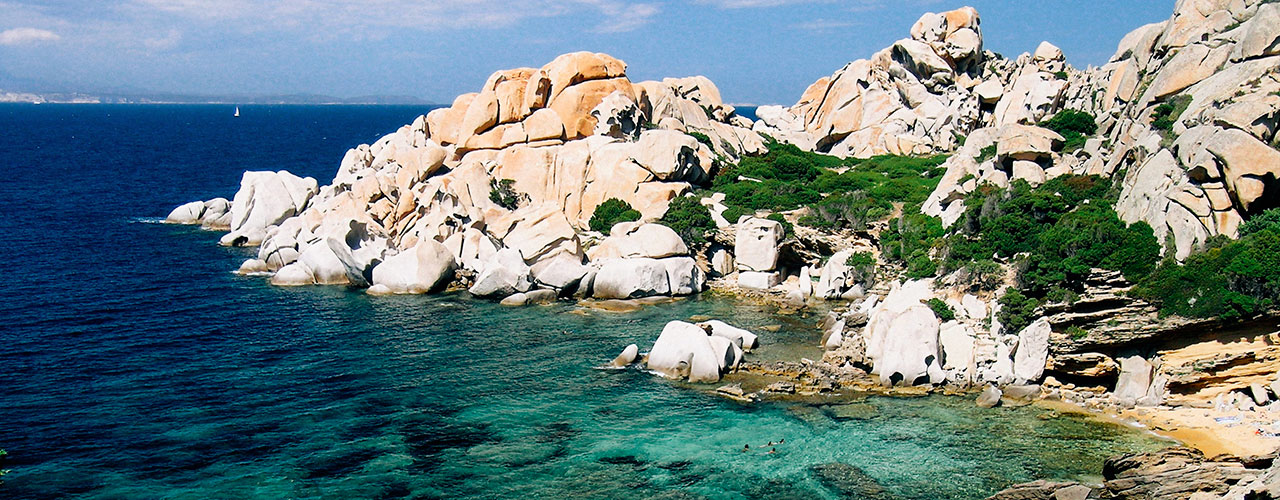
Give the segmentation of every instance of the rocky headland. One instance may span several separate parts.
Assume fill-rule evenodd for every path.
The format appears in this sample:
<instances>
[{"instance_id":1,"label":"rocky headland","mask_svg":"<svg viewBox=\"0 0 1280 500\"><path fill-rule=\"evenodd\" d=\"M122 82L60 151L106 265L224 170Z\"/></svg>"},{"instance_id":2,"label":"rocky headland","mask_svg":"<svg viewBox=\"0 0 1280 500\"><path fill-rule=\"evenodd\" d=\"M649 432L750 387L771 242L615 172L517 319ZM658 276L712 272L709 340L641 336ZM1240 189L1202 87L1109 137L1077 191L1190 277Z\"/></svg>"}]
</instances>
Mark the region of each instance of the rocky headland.
<instances>
[{"instance_id":1,"label":"rocky headland","mask_svg":"<svg viewBox=\"0 0 1280 500\"><path fill-rule=\"evenodd\" d=\"M902 41L815 81L791 107L761 106L754 121L738 115L704 76L632 83L625 63L605 54L564 54L542 67L496 71L480 89L346 154L329 184L283 172L246 172L234 197L182 204L166 220L226 232L221 244L258 248L237 272L263 275L277 286L342 285L377 294L414 294L458 290L513 306L574 299L616 311L623 300L696 295L710 288L817 314L813 342L825 352L819 360L751 361L750 350L768 347L768 338L713 319L668 323L649 350L628 345L610 367L642 366L660 375L700 383L737 400L835 393L964 394L986 407L1029 402L1104 414L1174 437L1193 448L1109 459L1102 486L1039 482L1015 487L994 498L1275 498L1277 479L1271 464L1280 441L1280 327L1276 311L1280 274L1280 4L1262 0L1180 0L1168 21L1141 27L1124 37L1108 64L1079 70L1048 41L1012 60L984 49L980 15L971 7L921 17Z\"/></svg>"}]
</instances>

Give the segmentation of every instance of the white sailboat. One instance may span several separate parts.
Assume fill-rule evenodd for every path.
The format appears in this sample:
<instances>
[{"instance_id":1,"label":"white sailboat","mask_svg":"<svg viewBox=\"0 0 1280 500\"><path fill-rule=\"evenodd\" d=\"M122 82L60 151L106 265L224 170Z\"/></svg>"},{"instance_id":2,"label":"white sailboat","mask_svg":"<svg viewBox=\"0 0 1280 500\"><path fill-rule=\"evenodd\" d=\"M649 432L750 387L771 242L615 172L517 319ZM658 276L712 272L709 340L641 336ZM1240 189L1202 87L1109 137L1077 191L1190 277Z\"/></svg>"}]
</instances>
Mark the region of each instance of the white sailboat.
<instances>
[{"instance_id":1,"label":"white sailboat","mask_svg":"<svg viewBox=\"0 0 1280 500\"><path fill-rule=\"evenodd\" d=\"M237 117L241 116L240 115L240 111L238 107L238 105L235 109L234 115L232 116Z\"/></svg>"}]
</instances>

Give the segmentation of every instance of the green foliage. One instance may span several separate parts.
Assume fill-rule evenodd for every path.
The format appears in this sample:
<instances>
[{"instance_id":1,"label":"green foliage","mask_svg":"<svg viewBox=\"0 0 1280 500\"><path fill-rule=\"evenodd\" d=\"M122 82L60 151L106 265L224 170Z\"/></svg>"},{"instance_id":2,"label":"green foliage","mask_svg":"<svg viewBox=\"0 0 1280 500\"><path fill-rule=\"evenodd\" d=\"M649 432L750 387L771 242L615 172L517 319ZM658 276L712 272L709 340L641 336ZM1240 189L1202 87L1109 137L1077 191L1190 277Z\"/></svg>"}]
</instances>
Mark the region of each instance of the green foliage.
<instances>
[{"instance_id":1,"label":"green foliage","mask_svg":"<svg viewBox=\"0 0 1280 500\"><path fill-rule=\"evenodd\" d=\"M856 281L866 283L871 282L875 275L877 264L876 258L870 252L854 252L846 260L844 264L851 268L851 277Z\"/></svg>"},{"instance_id":2,"label":"green foliage","mask_svg":"<svg viewBox=\"0 0 1280 500\"><path fill-rule=\"evenodd\" d=\"M819 229L838 230L842 229L865 230L871 222L881 220L890 214L893 207L892 203L867 196L866 191L855 191L851 193L831 195L809 207L809 213L798 220L800 224Z\"/></svg>"},{"instance_id":3,"label":"green foliage","mask_svg":"<svg viewBox=\"0 0 1280 500\"><path fill-rule=\"evenodd\" d=\"M907 276L911 278L925 278L935 276L939 265L930 257L935 248L939 247L945 232L940 218L919 214L919 206L910 206L903 209L903 215L890 222L889 227L880 233L880 244L882 248L882 255L885 259L904 263L907 268Z\"/></svg>"},{"instance_id":4,"label":"green foliage","mask_svg":"<svg viewBox=\"0 0 1280 500\"><path fill-rule=\"evenodd\" d=\"M1152 126L1157 129L1167 132L1172 132L1174 125L1192 101L1192 97L1188 95L1180 95L1173 98L1169 101L1156 106L1153 112L1153 117Z\"/></svg>"},{"instance_id":5,"label":"green foliage","mask_svg":"<svg viewBox=\"0 0 1280 500\"><path fill-rule=\"evenodd\" d=\"M894 202L922 203L936 186L945 170L941 166L946 156L922 158L886 155L865 159L843 159L801 150L795 146L770 141L769 152L763 156L743 158L738 164L725 168L713 180L712 189L726 194L725 204L746 211L783 211L808 206L811 213L800 221L803 225L823 229L865 229L867 223L882 219L890 213Z\"/></svg>"},{"instance_id":6,"label":"green foliage","mask_svg":"<svg viewBox=\"0 0 1280 500\"><path fill-rule=\"evenodd\" d=\"M1189 255L1183 264L1169 257L1161 262L1152 273L1135 288L1132 293L1157 305L1162 314L1204 318L1215 317L1230 320L1249 317L1274 307L1280 298L1280 226L1262 226L1232 242L1215 241L1206 245L1205 251Z\"/></svg>"},{"instance_id":7,"label":"green foliage","mask_svg":"<svg viewBox=\"0 0 1280 500\"><path fill-rule=\"evenodd\" d=\"M1007 190L988 185L981 186L965 199L966 211L943 242L946 270L968 270L960 276L973 286L989 289L998 287L1003 277L998 265L985 263L977 274L971 267L977 262L989 261L994 256L1021 259L1017 277L1023 294L1037 301L1044 299L1052 292L1058 297L1066 297L1084 288L1083 283L1093 268L1121 271L1129 281L1137 282L1151 272L1158 258L1160 247L1150 226L1142 222L1129 225L1120 220L1107 197L1111 187L1107 180L1096 176L1065 175L1052 179L1035 188L1020 180L1014 181Z\"/></svg>"},{"instance_id":8,"label":"green foliage","mask_svg":"<svg viewBox=\"0 0 1280 500\"><path fill-rule=\"evenodd\" d=\"M1054 131L1063 136L1065 140L1063 151L1072 151L1082 146L1089 136L1095 135L1097 128L1095 116L1085 112L1071 109L1065 109L1042 123L1041 126Z\"/></svg>"},{"instance_id":9,"label":"green foliage","mask_svg":"<svg viewBox=\"0 0 1280 500\"><path fill-rule=\"evenodd\" d=\"M980 150L979 156L975 159L978 163L982 163L994 157L997 153L997 144L992 144L985 147Z\"/></svg>"},{"instance_id":10,"label":"green foliage","mask_svg":"<svg viewBox=\"0 0 1280 500\"><path fill-rule=\"evenodd\" d=\"M490 182L491 189L489 197L496 204L508 210L516 210L519 206L520 202L528 197L515 191L514 186L515 181L512 179L501 179L500 181L493 178Z\"/></svg>"},{"instance_id":11,"label":"green foliage","mask_svg":"<svg viewBox=\"0 0 1280 500\"><path fill-rule=\"evenodd\" d=\"M1055 78L1059 80L1068 80L1069 76L1069 74L1065 71L1058 71L1054 73Z\"/></svg>"},{"instance_id":12,"label":"green foliage","mask_svg":"<svg viewBox=\"0 0 1280 500\"><path fill-rule=\"evenodd\" d=\"M613 225L622 222L638 221L642 215L625 201L615 198L611 198L596 207L589 221L590 230L598 231L608 235Z\"/></svg>"},{"instance_id":13,"label":"green foliage","mask_svg":"<svg viewBox=\"0 0 1280 500\"><path fill-rule=\"evenodd\" d=\"M959 282L972 288L983 291L994 291L1002 285L1005 276L1004 269L997 263L989 259L985 259L970 262L960 269Z\"/></svg>"},{"instance_id":14,"label":"green foliage","mask_svg":"<svg viewBox=\"0 0 1280 500\"><path fill-rule=\"evenodd\" d=\"M698 199L694 197L683 196L672 200L666 212L659 222L673 229L685 242L691 246L707 243L707 235L714 232L716 228L714 221L708 208L701 204Z\"/></svg>"},{"instance_id":15,"label":"green foliage","mask_svg":"<svg viewBox=\"0 0 1280 500\"><path fill-rule=\"evenodd\" d=\"M999 299L1001 308L997 316L1003 328L1003 333L1017 333L1030 324L1034 317L1035 311L1041 304L1039 300L1026 296L1017 289L1011 288Z\"/></svg>"},{"instance_id":16,"label":"green foliage","mask_svg":"<svg viewBox=\"0 0 1280 500\"><path fill-rule=\"evenodd\" d=\"M784 239L792 237L794 234L794 225L785 218L782 214L776 213L772 213L765 217L766 219L775 221L780 223L784 230Z\"/></svg>"},{"instance_id":17,"label":"green foliage","mask_svg":"<svg viewBox=\"0 0 1280 500\"><path fill-rule=\"evenodd\" d=\"M1088 336L1089 332L1080 327L1074 325L1067 328L1066 332L1072 340L1080 340L1085 338Z\"/></svg>"},{"instance_id":18,"label":"green foliage","mask_svg":"<svg viewBox=\"0 0 1280 500\"><path fill-rule=\"evenodd\" d=\"M1239 226L1238 233L1241 238L1266 230L1273 230L1280 229L1280 208L1272 208L1253 216Z\"/></svg>"},{"instance_id":19,"label":"green foliage","mask_svg":"<svg viewBox=\"0 0 1280 500\"><path fill-rule=\"evenodd\" d=\"M927 304L941 321L950 321L955 319L955 314L952 308L947 303L937 297L928 299Z\"/></svg>"},{"instance_id":20,"label":"green foliage","mask_svg":"<svg viewBox=\"0 0 1280 500\"><path fill-rule=\"evenodd\" d=\"M745 209L740 206L727 206L725 211L720 214L725 220L731 224L736 224L743 215L752 215L754 211Z\"/></svg>"},{"instance_id":21,"label":"green foliage","mask_svg":"<svg viewBox=\"0 0 1280 500\"><path fill-rule=\"evenodd\" d=\"M694 138L699 142L714 150L711 140L706 134L698 132L687 132L687 136L688 135Z\"/></svg>"}]
</instances>

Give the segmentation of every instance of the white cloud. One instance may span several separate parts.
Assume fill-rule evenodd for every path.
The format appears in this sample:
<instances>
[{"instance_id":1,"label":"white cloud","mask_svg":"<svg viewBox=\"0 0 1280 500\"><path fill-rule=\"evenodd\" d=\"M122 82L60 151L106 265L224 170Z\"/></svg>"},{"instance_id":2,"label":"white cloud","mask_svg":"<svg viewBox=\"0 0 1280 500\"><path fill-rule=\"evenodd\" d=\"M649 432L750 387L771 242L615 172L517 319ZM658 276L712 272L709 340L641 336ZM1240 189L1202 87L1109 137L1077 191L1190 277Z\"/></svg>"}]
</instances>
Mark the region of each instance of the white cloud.
<instances>
[{"instance_id":1,"label":"white cloud","mask_svg":"<svg viewBox=\"0 0 1280 500\"><path fill-rule=\"evenodd\" d=\"M28 27L10 29L0 32L0 45L8 45L6 46L29 44L41 42L47 42L61 40L60 36L52 31Z\"/></svg>"}]
</instances>

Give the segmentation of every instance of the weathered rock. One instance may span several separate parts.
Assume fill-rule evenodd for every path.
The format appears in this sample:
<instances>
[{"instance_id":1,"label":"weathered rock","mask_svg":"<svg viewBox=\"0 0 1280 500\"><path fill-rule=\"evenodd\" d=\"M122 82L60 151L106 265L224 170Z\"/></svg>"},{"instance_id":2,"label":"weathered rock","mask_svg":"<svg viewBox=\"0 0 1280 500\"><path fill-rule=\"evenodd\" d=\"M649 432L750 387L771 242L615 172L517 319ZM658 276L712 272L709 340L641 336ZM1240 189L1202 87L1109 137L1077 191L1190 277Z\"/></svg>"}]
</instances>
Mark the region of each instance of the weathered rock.
<instances>
[{"instance_id":1,"label":"weathered rock","mask_svg":"<svg viewBox=\"0 0 1280 500\"><path fill-rule=\"evenodd\" d=\"M1117 403L1123 406L1131 407L1135 405L1137 400L1146 396L1151 385L1152 379L1152 367L1150 363L1140 356L1132 356L1120 359L1120 371L1113 397Z\"/></svg>"},{"instance_id":2,"label":"weathered rock","mask_svg":"<svg viewBox=\"0 0 1280 500\"><path fill-rule=\"evenodd\" d=\"M865 330L867 341L867 355L881 383L887 385L913 385L942 383L945 379L938 339L940 326L938 318L923 302L932 296L932 279L909 282L897 287L872 312Z\"/></svg>"},{"instance_id":3,"label":"weathered rock","mask_svg":"<svg viewBox=\"0 0 1280 500\"><path fill-rule=\"evenodd\" d=\"M623 367L628 366L636 362L639 356L639 350L637 344L629 344L610 364L611 366L618 367Z\"/></svg>"},{"instance_id":4,"label":"weathered rock","mask_svg":"<svg viewBox=\"0 0 1280 500\"><path fill-rule=\"evenodd\" d=\"M371 284L385 286L390 293L407 294L429 293L440 290L452 280L456 264L453 255L440 243L433 240L423 240L409 250L388 258L373 268Z\"/></svg>"},{"instance_id":5,"label":"weathered rock","mask_svg":"<svg viewBox=\"0 0 1280 500\"><path fill-rule=\"evenodd\" d=\"M742 349L748 352L759 347L758 336L747 330L732 326L719 320L710 320L696 324L700 327L710 330L710 335L722 337L729 339Z\"/></svg>"},{"instance_id":6,"label":"weathered rock","mask_svg":"<svg viewBox=\"0 0 1280 500\"><path fill-rule=\"evenodd\" d=\"M231 206L231 218L230 233L221 238L220 243L229 246L255 246L262 242L267 227L278 224L284 220L302 211L310 200L318 191L317 181L311 178L300 178L286 171L277 172L245 172Z\"/></svg>"},{"instance_id":7,"label":"weathered rock","mask_svg":"<svg viewBox=\"0 0 1280 500\"><path fill-rule=\"evenodd\" d=\"M1049 337L1052 332L1051 327L1047 319L1041 317L1018 333L1018 344L1013 353L1014 371L1015 380L1019 383L1035 382L1042 378L1046 364L1049 347Z\"/></svg>"},{"instance_id":8,"label":"weathered rock","mask_svg":"<svg viewBox=\"0 0 1280 500\"><path fill-rule=\"evenodd\" d=\"M741 221L737 225L734 254L737 267L740 271L767 272L775 270L777 266L779 253L778 247L784 235L784 230L781 224L776 221L752 217Z\"/></svg>"},{"instance_id":9,"label":"weathered rock","mask_svg":"<svg viewBox=\"0 0 1280 500\"><path fill-rule=\"evenodd\" d=\"M588 256L592 261L613 258L648 258L659 259L668 257L689 255L689 249L676 232L663 224L635 222L622 222L614 225L609 236L604 241L587 251Z\"/></svg>"},{"instance_id":10,"label":"weathered rock","mask_svg":"<svg viewBox=\"0 0 1280 500\"><path fill-rule=\"evenodd\" d=\"M580 259L563 255L558 257L539 261L531 267L531 274L536 284L564 293L574 291L582 279L588 273L589 268L581 263Z\"/></svg>"},{"instance_id":11,"label":"weathered rock","mask_svg":"<svg viewBox=\"0 0 1280 500\"><path fill-rule=\"evenodd\" d=\"M659 260L666 268L670 295L675 296L693 295L702 292L706 281L705 275L692 257L671 257Z\"/></svg>"},{"instance_id":12,"label":"weathered rock","mask_svg":"<svg viewBox=\"0 0 1280 500\"><path fill-rule=\"evenodd\" d=\"M1105 488L1113 499L1188 499L1197 492L1221 494L1226 492L1231 486L1252 476L1239 462L1217 462L1206 460L1201 452L1189 448L1173 447L1158 452L1143 454L1127 454L1105 460L1103 471Z\"/></svg>"},{"instance_id":13,"label":"weathered rock","mask_svg":"<svg viewBox=\"0 0 1280 500\"><path fill-rule=\"evenodd\" d=\"M1090 487L1076 483L1039 480L1028 483L1014 485L991 496L986 500L1086 500L1093 491Z\"/></svg>"},{"instance_id":14,"label":"weathered rock","mask_svg":"<svg viewBox=\"0 0 1280 500\"><path fill-rule=\"evenodd\" d=\"M976 401L976 406L984 408L992 408L999 405L1003 394L1001 390L994 385L989 385L981 392Z\"/></svg>"},{"instance_id":15,"label":"weathered rock","mask_svg":"<svg viewBox=\"0 0 1280 500\"><path fill-rule=\"evenodd\" d=\"M725 339L717 337L725 341L718 350L710 337L702 328L692 324L673 320L665 326L648 355L647 368L668 377L704 383L720 381L726 359L732 356L732 343Z\"/></svg>"},{"instance_id":16,"label":"weathered rock","mask_svg":"<svg viewBox=\"0 0 1280 500\"><path fill-rule=\"evenodd\" d=\"M738 276L738 286L748 289L761 290L767 290L781 283L781 277L779 272L767 272L739 271Z\"/></svg>"},{"instance_id":17,"label":"weathered rock","mask_svg":"<svg viewBox=\"0 0 1280 500\"><path fill-rule=\"evenodd\" d=\"M496 253L485 265L484 271L478 276L470 289L470 293L478 297L504 297L519 292L526 292L532 288L531 269L525 263L518 250L505 248Z\"/></svg>"},{"instance_id":18,"label":"weathered rock","mask_svg":"<svg viewBox=\"0 0 1280 500\"><path fill-rule=\"evenodd\" d=\"M631 258L606 260L597 272L592 285L593 296L602 299L628 299L659 295L668 295L672 292L666 265L660 260L649 258Z\"/></svg>"}]
</instances>

